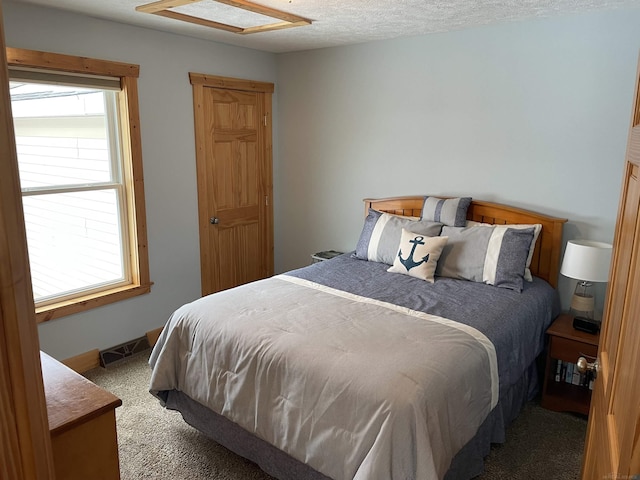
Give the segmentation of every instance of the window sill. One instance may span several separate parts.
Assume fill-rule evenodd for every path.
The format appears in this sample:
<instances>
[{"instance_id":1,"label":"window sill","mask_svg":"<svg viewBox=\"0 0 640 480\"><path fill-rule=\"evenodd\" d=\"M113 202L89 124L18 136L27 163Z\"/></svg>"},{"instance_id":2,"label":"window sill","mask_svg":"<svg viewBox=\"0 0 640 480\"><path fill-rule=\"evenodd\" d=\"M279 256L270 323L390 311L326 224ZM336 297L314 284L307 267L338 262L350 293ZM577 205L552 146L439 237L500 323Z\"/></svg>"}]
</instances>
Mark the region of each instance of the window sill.
<instances>
[{"instance_id":1,"label":"window sill","mask_svg":"<svg viewBox=\"0 0 640 480\"><path fill-rule=\"evenodd\" d=\"M142 285L127 285L103 291L48 305L41 307L36 307L36 319L37 323L42 323L57 318L81 312L143 294L149 293L153 283Z\"/></svg>"}]
</instances>

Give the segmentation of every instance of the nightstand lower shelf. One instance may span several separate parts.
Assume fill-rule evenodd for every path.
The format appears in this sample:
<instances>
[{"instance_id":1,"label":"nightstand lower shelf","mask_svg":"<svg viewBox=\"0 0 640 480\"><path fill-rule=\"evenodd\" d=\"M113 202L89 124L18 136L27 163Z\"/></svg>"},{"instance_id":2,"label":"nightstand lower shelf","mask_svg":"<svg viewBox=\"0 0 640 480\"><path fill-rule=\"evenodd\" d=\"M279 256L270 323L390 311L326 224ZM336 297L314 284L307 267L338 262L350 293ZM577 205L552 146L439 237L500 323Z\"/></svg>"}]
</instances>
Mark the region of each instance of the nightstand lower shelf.
<instances>
[{"instance_id":1,"label":"nightstand lower shelf","mask_svg":"<svg viewBox=\"0 0 640 480\"><path fill-rule=\"evenodd\" d=\"M550 410L559 411L567 411L579 413L584 415L588 415L590 406L591 392L588 388L581 386L560 382L551 381L546 386L546 390L541 402L542 407Z\"/></svg>"}]
</instances>

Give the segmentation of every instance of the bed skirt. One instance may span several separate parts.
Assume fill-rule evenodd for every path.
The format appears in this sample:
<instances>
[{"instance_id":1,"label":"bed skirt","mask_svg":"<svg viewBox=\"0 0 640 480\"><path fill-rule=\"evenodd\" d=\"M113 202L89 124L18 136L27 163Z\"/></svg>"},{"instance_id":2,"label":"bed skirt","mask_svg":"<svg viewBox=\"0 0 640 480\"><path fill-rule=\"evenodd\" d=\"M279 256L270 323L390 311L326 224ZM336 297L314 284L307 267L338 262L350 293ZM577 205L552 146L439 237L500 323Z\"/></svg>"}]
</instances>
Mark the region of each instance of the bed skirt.
<instances>
[{"instance_id":1,"label":"bed skirt","mask_svg":"<svg viewBox=\"0 0 640 480\"><path fill-rule=\"evenodd\" d=\"M250 433L231 421L207 408L183 393L175 390L160 392L168 409L179 411L186 422L231 451L257 464L263 471L280 480L331 480L324 475ZM526 402L534 397L538 388L537 362L533 362L518 382L500 394L499 402L482 424L476 434L461 450L454 458L444 480L468 480L484 472L484 458L489 454L492 443L504 443L507 426L516 418Z\"/></svg>"}]
</instances>

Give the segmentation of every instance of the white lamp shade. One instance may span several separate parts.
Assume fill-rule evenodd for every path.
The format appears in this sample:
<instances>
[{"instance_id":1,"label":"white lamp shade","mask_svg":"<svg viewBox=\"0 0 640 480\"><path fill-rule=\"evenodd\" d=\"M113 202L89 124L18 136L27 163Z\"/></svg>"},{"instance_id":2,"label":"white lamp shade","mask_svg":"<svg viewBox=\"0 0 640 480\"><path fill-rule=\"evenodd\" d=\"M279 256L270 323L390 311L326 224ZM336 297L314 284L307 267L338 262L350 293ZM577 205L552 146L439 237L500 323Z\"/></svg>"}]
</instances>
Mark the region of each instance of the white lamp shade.
<instances>
[{"instance_id":1,"label":"white lamp shade","mask_svg":"<svg viewBox=\"0 0 640 480\"><path fill-rule=\"evenodd\" d=\"M571 240L567 244L563 261L560 273L565 276L582 281L591 282L608 282L609 271L612 249L612 245L606 243L582 240Z\"/></svg>"}]
</instances>

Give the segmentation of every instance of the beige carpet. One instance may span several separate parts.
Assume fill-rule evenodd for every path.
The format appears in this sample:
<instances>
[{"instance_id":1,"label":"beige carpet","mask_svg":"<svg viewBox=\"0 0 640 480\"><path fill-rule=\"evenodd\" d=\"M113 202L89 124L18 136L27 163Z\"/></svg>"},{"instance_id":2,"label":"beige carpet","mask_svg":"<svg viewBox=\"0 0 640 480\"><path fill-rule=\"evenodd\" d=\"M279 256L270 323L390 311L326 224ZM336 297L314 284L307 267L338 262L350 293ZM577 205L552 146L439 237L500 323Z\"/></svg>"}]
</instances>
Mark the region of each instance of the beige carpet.
<instances>
[{"instance_id":1,"label":"beige carpet","mask_svg":"<svg viewBox=\"0 0 640 480\"><path fill-rule=\"evenodd\" d=\"M166 478L192 480L210 479L221 480L267 480L271 478L250 462L228 451L186 424L178 413L163 409L155 398L148 393L150 370L147 364L148 352L106 369L98 368L86 373L86 377L121 398L124 404L116 410L122 480ZM507 444L494 446L485 463L486 471L478 480L496 480L500 479L519 480L578 480L587 421L581 417L544 410L535 402L530 402L507 432Z\"/></svg>"}]
</instances>

